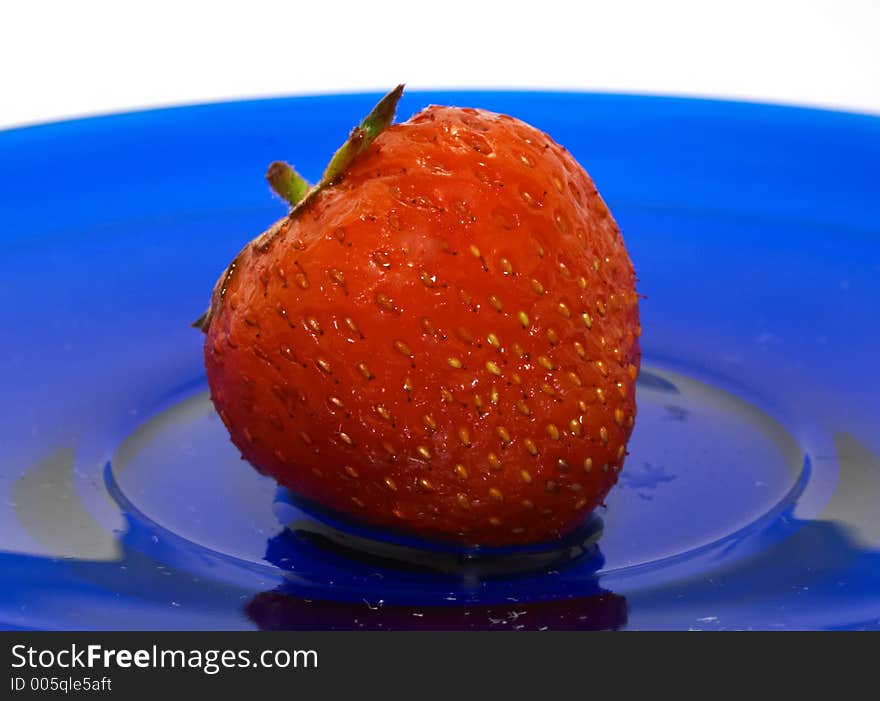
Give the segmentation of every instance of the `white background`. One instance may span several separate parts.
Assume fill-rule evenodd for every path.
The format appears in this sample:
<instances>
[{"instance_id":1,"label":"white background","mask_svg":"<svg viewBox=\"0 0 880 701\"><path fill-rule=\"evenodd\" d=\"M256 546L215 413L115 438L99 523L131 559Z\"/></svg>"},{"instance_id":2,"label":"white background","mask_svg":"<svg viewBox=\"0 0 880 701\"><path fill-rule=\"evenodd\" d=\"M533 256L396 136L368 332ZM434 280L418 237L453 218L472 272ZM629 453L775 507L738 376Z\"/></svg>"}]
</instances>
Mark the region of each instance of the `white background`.
<instances>
[{"instance_id":1,"label":"white background","mask_svg":"<svg viewBox=\"0 0 880 701\"><path fill-rule=\"evenodd\" d=\"M682 0L605 0L601 2L438 0L362 2L241 0L233 3L153 0L145 2L72 0L64 3L0 0L0 127L133 108L242 97L359 90L385 90L401 81L411 87L533 87L716 96L830 107L880 114L880 0L740 0L733 2Z\"/></svg>"}]
</instances>

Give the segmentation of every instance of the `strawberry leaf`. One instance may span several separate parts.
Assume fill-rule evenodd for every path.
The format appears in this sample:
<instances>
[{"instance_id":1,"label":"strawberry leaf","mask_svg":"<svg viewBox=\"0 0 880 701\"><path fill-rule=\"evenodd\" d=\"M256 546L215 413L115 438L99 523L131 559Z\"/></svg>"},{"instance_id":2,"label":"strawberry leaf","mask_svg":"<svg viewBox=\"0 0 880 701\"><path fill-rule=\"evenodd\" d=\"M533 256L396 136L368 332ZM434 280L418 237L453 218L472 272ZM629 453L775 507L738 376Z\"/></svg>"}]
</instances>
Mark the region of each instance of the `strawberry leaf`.
<instances>
[{"instance_id":1,"label":"strawberry leaf","mask_svg":"<svg viewBox=\"0 0 880 701\"><path fill-rule=\"evenodd\" d=\"M400 84L386 95L363 120L360 125L353 129L348 139L336 152L332 158L318 186L320 188L334 183L340 178L358 156L365 151L380 134L392 123L397 106L405 85Z\"/></svg>"}]
</instances>

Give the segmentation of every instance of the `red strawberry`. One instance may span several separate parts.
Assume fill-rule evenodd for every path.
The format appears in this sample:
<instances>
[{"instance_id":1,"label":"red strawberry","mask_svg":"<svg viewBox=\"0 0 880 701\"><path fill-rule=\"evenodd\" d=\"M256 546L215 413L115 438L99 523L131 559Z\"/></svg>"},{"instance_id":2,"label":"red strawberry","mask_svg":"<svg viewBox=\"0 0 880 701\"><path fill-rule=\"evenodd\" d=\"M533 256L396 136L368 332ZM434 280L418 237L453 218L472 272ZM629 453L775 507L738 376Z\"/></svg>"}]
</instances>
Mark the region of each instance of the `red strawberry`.
<instances>
[{"instance_id":1,"label":"red strawberry","mask_svg":"<svg viewBox=\"0 0 880 701\"><path fill-rule=\"evenodd\" d=\"M441 540L471 544L498 545L552 540L574 529L616 483L636 414L634 384L640 363L638 307L633 268L618 228L588 175L566 150L536 129L514 118L481 110L431 106L400 125L389 126L402 87L383 100L334 157L322 181L312 190L285 164L272 164L269 182L294 205L292 212L242 250L218 282L209 311L198 324L206 331L205 360L213 401L240 452L258 469L301 496L366 523Z\"/></svg>"}]
</instances>

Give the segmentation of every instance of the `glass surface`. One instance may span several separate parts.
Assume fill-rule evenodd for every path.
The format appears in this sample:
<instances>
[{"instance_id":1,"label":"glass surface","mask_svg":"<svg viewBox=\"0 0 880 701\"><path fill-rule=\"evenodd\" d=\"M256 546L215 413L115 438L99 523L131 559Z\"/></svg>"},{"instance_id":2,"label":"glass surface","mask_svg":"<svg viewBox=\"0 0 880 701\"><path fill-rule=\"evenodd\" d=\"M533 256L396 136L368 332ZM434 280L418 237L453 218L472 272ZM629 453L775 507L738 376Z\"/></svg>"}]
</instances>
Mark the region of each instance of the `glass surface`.
<instances>
[{"instance_id":1,"label":"glass surface","mask_svg":"<svg viewBox=\"0 0 880 701\"><path fill-rule=\"evenodd\" d=\"M335 96L230 103L119 115L0 132L0 285L3 350L0 377L0 626L7 628L530 628L880 628L880 375L872 365L880 328L880 119L859 115L715 101L552 93L410 93L401 100L400 119L431 103L470 105L513 114L542 129L568 148L590 172L621 226L641 281L644 367L638 386L639 416L621 481L598 512L605 526L598 544L567 563L509 576L467 577L400 567L317 544L284 529L300 516L273 484L242 463L207 401L199 333L190 329L220 271L243 243L284 213L262 179L267 163L284 158L314 181L342 137L374 102L374 96Z\"/></svg>"}]
</instances>

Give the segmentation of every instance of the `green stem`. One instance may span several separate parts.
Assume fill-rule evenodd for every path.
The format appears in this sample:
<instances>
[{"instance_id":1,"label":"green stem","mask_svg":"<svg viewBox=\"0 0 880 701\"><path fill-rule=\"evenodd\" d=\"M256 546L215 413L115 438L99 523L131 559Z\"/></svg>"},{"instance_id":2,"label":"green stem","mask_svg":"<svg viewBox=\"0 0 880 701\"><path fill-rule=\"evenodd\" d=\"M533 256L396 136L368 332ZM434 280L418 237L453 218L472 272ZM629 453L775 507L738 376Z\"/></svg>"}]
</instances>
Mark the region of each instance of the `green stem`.
<instances>
[{"instance_id":1,"label":"green stem","mask_svg":"<svg viewBox=\"0 0 880 701\"><path fill-rule=\"evenodd\" d=\"M302 197L292 209L291 216L304 207L321 191L339 181L357 158L364 153L380 134L392 123L398 103L405 85L400 84L383 97L357 127L353 129L345 143L335 152L323 174L321 180Z\"/></svg>"},{"instance_id":2,"label":"green stem","mask_svg":"<svg viewBox=\"0 0 880 701\"><path fill-rule=\"evenodd\" d=\"M275 161L269 167L266 174L266 178L272 190L283 199L293 208L308 194L310 187L309 183L288 164L281 161Z\"/></svg>"}]
</instances>

